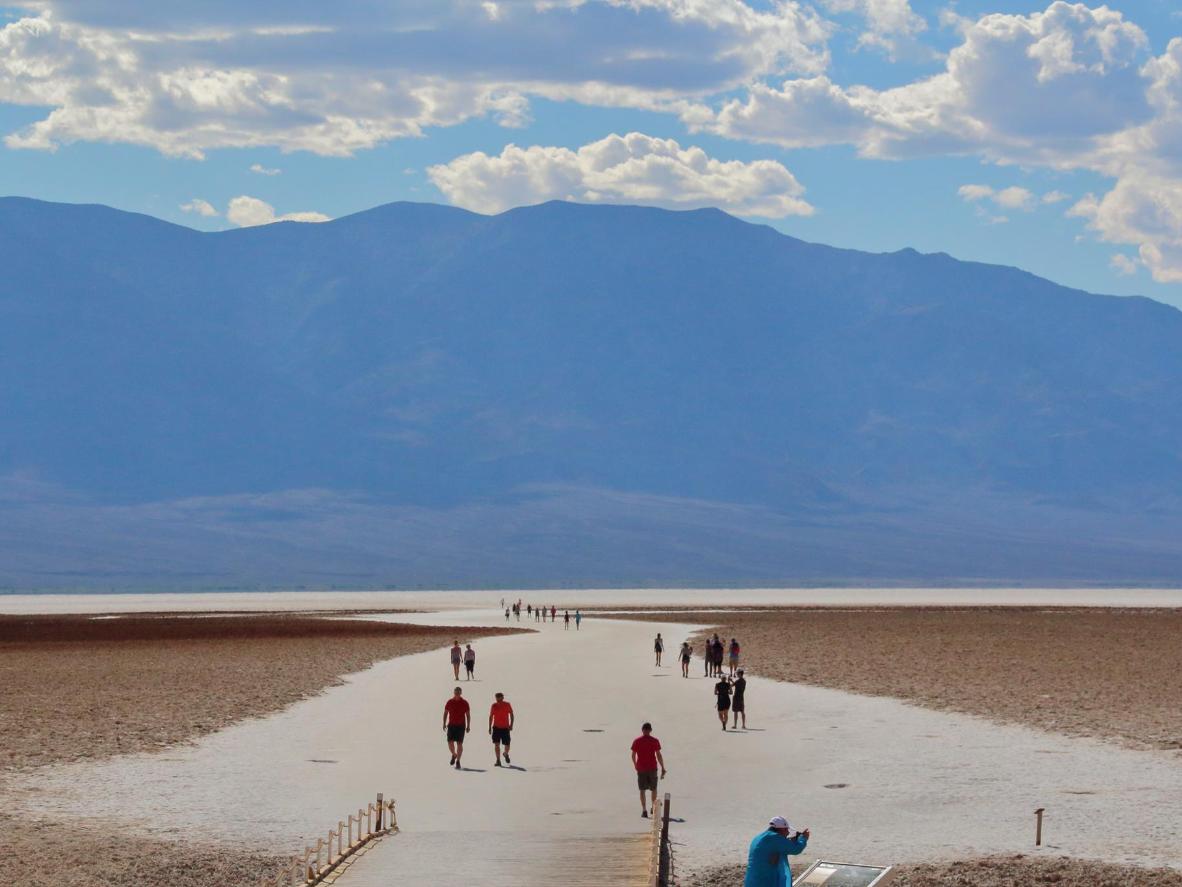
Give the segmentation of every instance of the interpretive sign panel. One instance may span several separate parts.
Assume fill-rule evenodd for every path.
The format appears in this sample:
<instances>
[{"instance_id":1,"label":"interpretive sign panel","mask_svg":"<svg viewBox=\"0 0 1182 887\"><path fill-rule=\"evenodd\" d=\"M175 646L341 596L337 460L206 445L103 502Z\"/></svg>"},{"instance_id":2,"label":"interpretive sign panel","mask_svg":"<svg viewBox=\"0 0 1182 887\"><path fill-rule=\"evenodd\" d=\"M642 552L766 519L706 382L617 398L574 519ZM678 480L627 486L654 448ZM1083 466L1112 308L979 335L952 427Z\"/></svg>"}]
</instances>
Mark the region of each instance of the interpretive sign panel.
<instances>
[{"instance_id":1,"label":"interpretive sign panel","mask_svg":"<svg viewBox=\"0 0 1182 887\"><path fill-rule=\"evenodd\" d=\"M819 860L812 865L793 882L793 887L824 885L824 887L869 887L879 883L890 870L890 866L878 866L842 863Z\"/></svg>"}]
</instances>

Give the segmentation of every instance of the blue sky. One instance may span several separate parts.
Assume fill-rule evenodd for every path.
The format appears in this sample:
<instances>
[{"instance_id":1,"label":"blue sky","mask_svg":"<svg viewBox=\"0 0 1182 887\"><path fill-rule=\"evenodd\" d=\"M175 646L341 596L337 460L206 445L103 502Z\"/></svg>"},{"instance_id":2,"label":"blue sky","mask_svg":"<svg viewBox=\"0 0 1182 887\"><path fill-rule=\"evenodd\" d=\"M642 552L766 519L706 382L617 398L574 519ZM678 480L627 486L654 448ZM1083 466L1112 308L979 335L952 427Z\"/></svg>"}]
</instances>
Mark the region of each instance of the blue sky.
<instances>
[{"instance_id":1,"label":"blue sky","mask_svg":"<svg viewBox=\"0 0 1182 887\"><path fill-rule=\"evenodd\" d=\"M373 0L335 10L304 0L213 1L177 8L128 0L42 0L0 10L0 192L70 202L98 202L209 230L288 217L315 222L396 200L448 202L484 212L554 198L684 207L714 205L801 238L878 251L910 247L1021 267L1063 283L1100 292L1144 294L1182 306L1182 38L1182 16L1164 0L1089 4L920 0L551 0Z\"/></svg>"}]
</instances>

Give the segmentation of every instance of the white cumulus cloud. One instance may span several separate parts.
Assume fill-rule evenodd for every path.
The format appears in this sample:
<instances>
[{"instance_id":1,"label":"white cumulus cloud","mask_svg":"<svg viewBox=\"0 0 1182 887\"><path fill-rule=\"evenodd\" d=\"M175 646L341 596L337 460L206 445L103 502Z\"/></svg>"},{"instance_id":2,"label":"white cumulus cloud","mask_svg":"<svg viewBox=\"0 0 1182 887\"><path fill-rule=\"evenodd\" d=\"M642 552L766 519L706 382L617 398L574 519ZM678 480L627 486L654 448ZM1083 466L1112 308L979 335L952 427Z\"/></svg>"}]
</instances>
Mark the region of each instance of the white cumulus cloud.
<instances>
[{"instance_id":1,"label":"white cumulus cloud","mask_svg":"<svg viewBox=\"0 0 1182 887\"><path fill-rule=\"evenodd\" d=\"M180 205L180 209L187 213L191 213L205 217L215 217L219 215L217 209L210 203L204 199L194 198L192 200Z\"/></svg>"},{"instance_id":2,"label":"white cumulus cloud","mask_svg":"<svg viewBox=\"0 0 1182 887\"><path fill-rule=\"evenodd\" d=\"M1124 254L1117 253L1113 255L1110 259L1109 265L1118 273L1126 276L1135 274L1137 272L1139 265L1138 261Z\"/></svg>"},{"instance_id":3,"label":"white cumulus cloud","mask_svg":"<svg viewBox=\"0 0 1182 887\"><path fill-rule=\"evenodd\" d=\"M975 184L969 184L959 187L958 193L965 201L972 202L989 201L1004 209L1011 210L1032 211L1038 201L1036 196L1028 189L1017 186L1011 186L1001 189L995 189L990 186Z\"/></svg>"},{"instance_id":4,"label":"white cumulus cloud","mask_svg":"<svg viewBox=\"0 0 1182 887\"><path fill-rule=\"evenodd\" d=\"M645 108L664 108L744 85L765 76L820 72L828 63L829 24L808 6L785 0L755 6L741 0L505 0L480 4L469 0L376 0L359 5L270 0L248 3L151 4L105 0L26 0L35 13L0 27L0 102L50 109L44 116L6 139L10 147L45 149L76 141L122 142L150 146L167 154L195 157L216 148L269 146L338 156L484 115L512 127L528 121L530 97Z\"/></svg>"},{"instance_id":5,"label":"white cumulus cloud","mask_svg":"<svg viewBox=\"0 0 1182 887\"><path fill-rule=\"evenodd\" d=\"M232 223L240 227L249 227L269 224L282 221L309 222L320 222L329 221L331 217L319 212L309 211L295 212L278 215L272 205L256 197L241 195L230 200L225 217Z\"/></svg>"},{"instance_id":6,"label":"white cumulus cloud","mask_svg":"<svg viewBox=\"0 0 1182 887\"><path fill-rule=\"evenodd\" d=\"M495 213L513 206L557 199L601 203L636 203L674 208L721 207L740 215L775 217L812 214L814 208L803 199L804 189L788 169L775 160L723 161L711 157L698 147L683 147L675 141L633 132L623 136L614 134L576 149L550 146L506 146L498 156L475 152L427 169L430 179L452 203L481 212Z\"/></svg>"},{"instance_id":7,"label":"white cumulus cloud","mask_svg":"<svg viewBox=\"0 0 1182 887\"><path fill-rule=\"evenodd\" d=\"M1138 248L1140 262L1150 271L1155 280L1165 283L1182 283L1182 181L1162 178L1151 174L1130 173L1121 177L1113 189L1103 196L1087 195L1070 208L1068 214L1086 219L1089 228L1103 241L1116 244L1133 245Z\"/></svg>"},{"instance_id":8,"label":"white cumulus cloud","mask_svg":"<svg viewBox=\"0 0 1182 887\"><path fill-rule=\"evenodd\" d=\"M858 13L863 19L866 27L857 40L860 46L878 47L893 56L901 46L907 44L928 27L926 21L912 9L908 0L823 0L825 8L834 13Z\"/></svg>"},{"instance_id":9,"label":"white cumulus cloud","mask_svg":"<svg viewBox=\"0 0 1182 887\"><path fill-rule=\"evenodd\" d=\"M270 177L278 175L283 171L278 168L270 168L258 163L254 163L249 168L250 172Z\"/></svg>"}]
</instances>

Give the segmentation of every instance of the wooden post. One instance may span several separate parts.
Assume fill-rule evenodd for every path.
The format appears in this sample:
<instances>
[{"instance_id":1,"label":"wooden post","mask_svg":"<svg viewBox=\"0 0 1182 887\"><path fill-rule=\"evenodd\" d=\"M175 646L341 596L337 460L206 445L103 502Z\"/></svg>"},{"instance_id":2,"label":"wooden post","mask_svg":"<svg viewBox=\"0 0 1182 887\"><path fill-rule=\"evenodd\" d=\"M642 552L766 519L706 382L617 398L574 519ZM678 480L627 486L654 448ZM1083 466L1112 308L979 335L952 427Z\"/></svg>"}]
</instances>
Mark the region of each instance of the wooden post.
<instances>
[{"instance_id":1,"label":"wooden post","mask_svg":"<svg viewBox=\"0 0 1182 887\"><path fill-rule=\"evenodd\" d=\"M668 850L669 817L670 797L669 793L665 793L661 807L661 823L658 854L658 884L662 887L668 887L670 878L669 866L670 862Z\"/></svg>"},{"instance_id":2,"label":"wooden post","mask_svg":"<svg viewBox=\"0 0 1182 887\"><path fill-rule=\"evenodd\" d=\"M378 811L377 816L377 829L380 833L383 827L384 816L383 793L377 793L376 803Z\"/></svg>"},{"instance_id":3,"label":"wooden post","mask_svg":"<svg viewBox=\"0 0 1182 887\"><path fill-rule=\"evenodd\" d=\"M337 840L338 838L338 850L337 854L339 859L343 853L344 829L344 824L342 821L338 821Z\"/></svg>"},{"instance_id":4,"label":"wooden post","mask_svg":"<svg viewBox=\"0 0 1182 887\"><path fill-rule=\"evenodd\" d=\"M1035 810L1036 820L1036 846L1041 846L1042 840L1042 833L1043 815L1046 809L1041 807Z\"/></svg>"},{"instance_id":5,"label":"wooden post","mask_svg":"<svg viewBox=\"0 0 1182 887\"><path fill-rule=\"evenodd\" d=\"M367 834L372 837L373 831L373 807L372 803L367 808L366 814L367 820Z\"/></svg>"}]
</instances>

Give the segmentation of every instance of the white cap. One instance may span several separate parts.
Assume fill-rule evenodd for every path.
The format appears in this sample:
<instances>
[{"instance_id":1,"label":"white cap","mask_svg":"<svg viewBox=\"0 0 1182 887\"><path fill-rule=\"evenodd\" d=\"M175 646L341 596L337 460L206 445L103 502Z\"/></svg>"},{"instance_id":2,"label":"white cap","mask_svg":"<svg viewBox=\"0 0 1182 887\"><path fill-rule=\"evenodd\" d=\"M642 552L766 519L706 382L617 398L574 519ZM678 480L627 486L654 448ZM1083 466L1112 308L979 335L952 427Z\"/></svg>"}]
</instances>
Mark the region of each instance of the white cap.
<instances>
[{"instance_id":1,"label":"white cap","mask_svg":"<svg viewBox=\"0 0 1182 887\"><path fill-rule=\"evenodd\" d=\"M790 826L787 820L781 816L774 816L769 822L769 828L784 829L790 829Z\"/></svg>"}]
</instances>

